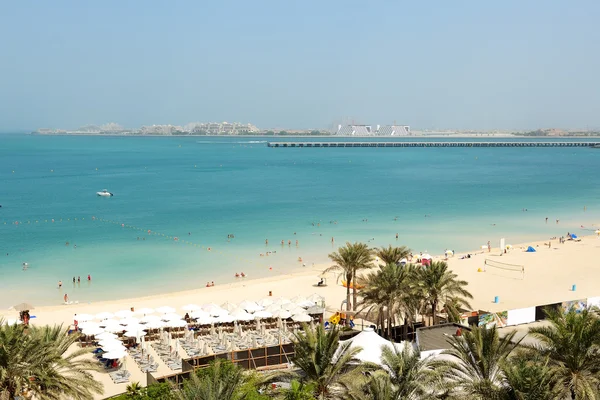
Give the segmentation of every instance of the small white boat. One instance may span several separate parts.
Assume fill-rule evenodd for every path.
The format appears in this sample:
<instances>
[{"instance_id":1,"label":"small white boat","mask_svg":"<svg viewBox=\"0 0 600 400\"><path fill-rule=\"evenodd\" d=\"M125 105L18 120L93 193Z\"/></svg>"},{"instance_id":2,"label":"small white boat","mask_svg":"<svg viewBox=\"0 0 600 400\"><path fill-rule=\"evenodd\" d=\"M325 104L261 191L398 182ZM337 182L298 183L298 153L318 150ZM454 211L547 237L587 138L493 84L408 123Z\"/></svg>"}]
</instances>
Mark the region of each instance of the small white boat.
<instances>
[{"instance_id":1,"label":"small white boat","mask_svg":"<svg viewBox=\"0 0 600 400\"><path fill-rule=\"evenodd\" d=\"M98 197L99 196L108 197L112 197L113 195L113 194L109 192L105 189L104 188L101 192L97 192Z\"/></svg>"}]
</instances>

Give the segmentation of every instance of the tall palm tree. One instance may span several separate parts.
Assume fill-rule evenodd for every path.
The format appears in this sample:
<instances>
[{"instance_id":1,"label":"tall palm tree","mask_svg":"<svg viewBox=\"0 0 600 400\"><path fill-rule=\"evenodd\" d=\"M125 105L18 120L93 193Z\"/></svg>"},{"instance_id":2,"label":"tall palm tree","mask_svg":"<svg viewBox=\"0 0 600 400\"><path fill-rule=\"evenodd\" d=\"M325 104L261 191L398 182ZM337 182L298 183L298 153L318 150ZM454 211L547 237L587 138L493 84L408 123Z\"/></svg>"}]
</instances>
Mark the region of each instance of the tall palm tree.
<instances>
[{"instance_id":1,"label":"tall palm tree","mask_svg":"<svg viewBox=\"0 0 600 400\"><path fill-rule=\"evenodd\" d=\"M341 393L354 381L359 377L360 368L352 368L355 356L363 349L358 347L350 348L350 343L344 343L340 345L340 339L339 330L335 327L327 332L322 325L318 325L315 329L305 326L303 331L295 334L295 341L293 363L302 371L303 380L314 386L316 395L322 400Z\"/></svg>"},{"instance_id":2,"label":"tall palm tree","mask_svg":"<svg viewBox=\"0 0 600 400\"><path fill-rule=\"evenodd\" d=\"M446 262L440 261L438 262L432 262L429 266L422 268L418 278L419 284L425 295L430 306L433 317L433 324L437 324L437 311L439 304L444 305L448 303L461 306L470 307L467 299L471 299L472 295L464 288L469 284L466 281L458 280L456 274L449 270Z\"/></svg>"},{"instance_id":3,"label":"tall palm tree","mask_svg":"<svg viewBox=\"0 0 600 400\"><path fill-rule=\"evenodd\" d=\"M475 327L471 332L466 331L460 336L454 336L449 339L451 349L444 352L454 358L453 360L441 361L439 364L449 368L447 375L450 382L456 384L459 392L465 395L470 399L484 399L499 400L505 397L504 375L502 368L507 359L519 345L520 341L514 341L516 330L501 338L496 328Z\"/></svg>"},{"instance_id":4,"label":"tall palm tree","mask_svg":"<svg viewBox=\"0 0 600 400\"><path fill-rule=\"evenodd\" d=\"M26 390L33 394L37 398L45 400L64 398L79 400L93 399L95 393L102 394L103 390L102 384L94 379L90 372L98 369L98 364L91 360L80 357L89 353L89 349L68 350L78 341L78 334L67 335L67 329L57 326L30 327L26 329L22 326L6 326L0 321L0 379L0 392L12 398Z\"/></svg>"},{"instance_id":5,"label":"tall palm tree","mask_svg":"<svg viewBox=\"0 0 600 400\"><path fill-rule=\"evenodd\" d=\"M339 248L337 252L334 252L328 255L334 265L326 269L324 272L336 271L341 271L346 280L347 286L347 302L346 307L347 311L356 310L357 302L357 287L356 277L359 270L371 268L372 264L372 251L365 243L354 243L346 242L345 246ZM350 297L350 286L353 285L353 301L351 306Z\"/></svg>"},{"instance_id":6,"label":"tall palm tree","mask_svg":"<svg viewBox=\"0 0 600 400\"><path fill-rule=\"evenodd\" d=\"M561 395L573 399L599 399L600 375L600 319L595 311L591 309L585 309L579 312L571 308L566 314L562 310L548 309L545 314L552 325L545 327L536 327L529 330L530 334L541 343L530 347L549 358L549 366L555 375L557 387L561 389Z\"/></svg>"},{"instance_id":7,"label":"tall palm tree","mask_svg":"<svg viewBox=\"0 0 600 400\"><path fill-rule=\"evenodd\" d=\"M375 255L382 261L383 265L394 263L394 264L398 264L403 258L407 258L410 253L410 249L407 246L393 247L390 244L387 248L383 247L375 249Z\"/></svg>"},{"instance_id":8,"label":"tall palm tree","mask_svg":"<svg viewBox=\"0 0 600 400\"><path fill-rule=\"evenodd\" d=\"M406 268L394 263L390 263L373 272L369 273L364 279L365 287L361 293L361 305L365 308L378 311L378 320L384 330L383 320L387 319L387 331L384 336L390 337L394 318L400 309L406 296L410 295L410 269Z\"/></svg>"}]
</instances>

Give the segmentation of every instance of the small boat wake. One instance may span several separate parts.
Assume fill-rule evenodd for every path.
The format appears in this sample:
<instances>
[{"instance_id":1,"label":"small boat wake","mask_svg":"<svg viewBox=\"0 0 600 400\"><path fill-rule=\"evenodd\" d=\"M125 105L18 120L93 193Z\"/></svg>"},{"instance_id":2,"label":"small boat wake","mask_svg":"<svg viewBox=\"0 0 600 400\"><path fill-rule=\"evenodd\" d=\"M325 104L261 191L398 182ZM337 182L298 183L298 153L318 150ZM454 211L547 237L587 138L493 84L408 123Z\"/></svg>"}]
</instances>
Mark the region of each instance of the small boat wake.
<instances>
[{"instance_id":1,"label":"small boat wake","mask_svg":"<svg viewBox=\"0 0 600 400\"><path fill-rule=\"evenodd\" d=\"M97 193L97 196L106 197L112 197L113 195L113 193L109 192L105 189Z\"/></svg>"}]
</instances>

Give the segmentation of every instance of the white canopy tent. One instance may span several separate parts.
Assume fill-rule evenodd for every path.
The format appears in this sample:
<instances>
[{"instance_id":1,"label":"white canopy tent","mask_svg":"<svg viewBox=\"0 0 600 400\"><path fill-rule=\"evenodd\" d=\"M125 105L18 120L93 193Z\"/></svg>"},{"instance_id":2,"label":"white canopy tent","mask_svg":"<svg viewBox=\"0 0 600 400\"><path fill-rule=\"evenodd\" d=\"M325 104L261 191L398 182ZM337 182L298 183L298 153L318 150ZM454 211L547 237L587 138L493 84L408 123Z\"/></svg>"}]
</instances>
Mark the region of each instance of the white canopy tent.
<instances>
[{"instance_id":1,"label":"white canopy tent","mask_svg":"<svg viewBox=\"0 0 600 400\"><path fill-rule=\"evenodd\" d=\"M395 348L401 349L405 342L399 343L394 343L385 339L380 336L371 328L367 328L349 340L339 342L341 345L350 342L350 348L359 347L363 349L354 357L361 362L371 362L377 364L382 365L381 359L382 351L382 347L387 347L393 350ZM340 348L339 346L336 356Z\"/></svg>"}]
</instances>

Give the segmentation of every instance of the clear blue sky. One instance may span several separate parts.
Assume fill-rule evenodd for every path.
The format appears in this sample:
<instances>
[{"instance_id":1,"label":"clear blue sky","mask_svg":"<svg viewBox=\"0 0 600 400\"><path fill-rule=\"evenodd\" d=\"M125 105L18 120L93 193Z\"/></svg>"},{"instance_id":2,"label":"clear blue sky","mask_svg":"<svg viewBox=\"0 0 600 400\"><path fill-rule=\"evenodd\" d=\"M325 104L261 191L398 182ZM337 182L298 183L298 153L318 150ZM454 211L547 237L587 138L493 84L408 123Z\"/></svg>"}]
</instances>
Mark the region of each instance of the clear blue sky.
<instances>
[{"instance_id":1,"label":"clear blue sky","mask_svg":"<svg viewBox=\"0 0 600 400\"><path fill-rule=\"evenodd\" d=\"M360 123L405 123L417 128L500 129L551 127L600 127L600 0L566 1L281 1L54 1L4 1L0 7L0 130L52 127L74 128L81 125L116 122L130 128L146 124L183 124L194 121L229 121L252 122L261 127L321 128L345 117Z\"/></svg>"}]
</instances>

